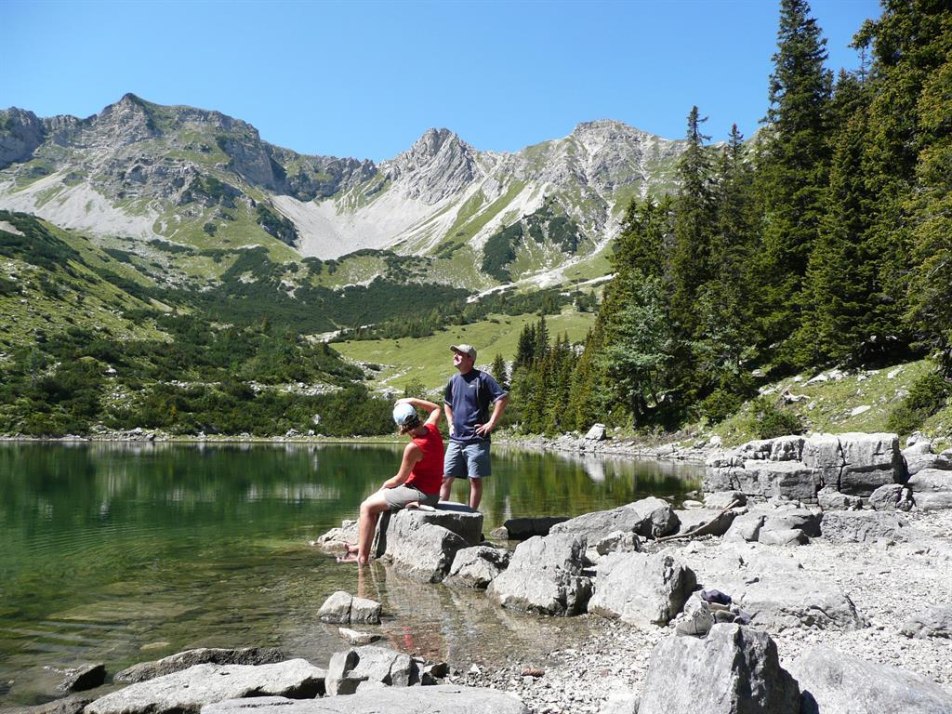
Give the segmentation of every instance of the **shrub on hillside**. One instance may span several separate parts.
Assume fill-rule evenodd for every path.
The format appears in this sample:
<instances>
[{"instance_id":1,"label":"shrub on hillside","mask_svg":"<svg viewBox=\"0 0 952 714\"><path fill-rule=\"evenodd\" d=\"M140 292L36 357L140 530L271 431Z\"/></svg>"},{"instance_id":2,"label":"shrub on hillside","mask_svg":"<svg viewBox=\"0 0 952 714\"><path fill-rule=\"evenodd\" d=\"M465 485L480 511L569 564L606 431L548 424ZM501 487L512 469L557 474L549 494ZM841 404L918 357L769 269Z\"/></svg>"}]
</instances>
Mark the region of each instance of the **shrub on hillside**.
<instances>
[{"instance_id":1,"label":"shrub on hillside","mask_svg":"<svg viewBox=\"0 0 952 714\"><path fill-rule=\"evenodd\" d=\"M887 420L887 429L898 434L909 434L919 429L926 420L944 407L952 393L952 384L936 371L932 371L918 378L911 386L908 394L898 406L893 409Z\"/></svg>"},{"instance_id":2,"label":"shrub on hillside","mask_svg":"<svg viewBox=\"0 0 952 714\"><path fill-rule=\"evenodd\" d=\"M803 423L796 414L778 407L763 397L759 397L751 403L747 426L748 430L758 439L768 439L793 434L802 434L805 430Z\"/></svg>"},{"instance_id":3,"label":"shrub on hillside","mask_svg":"<svg viewBox=\"0 0 952 714\"><path fill-rule=\"evenodd\" d=\"M743 399L737 394L722 389L718 389L703 400L700 406L701 415L712 425L720 423L737 412L743 404Z\"/></svg>"}]
</instances>

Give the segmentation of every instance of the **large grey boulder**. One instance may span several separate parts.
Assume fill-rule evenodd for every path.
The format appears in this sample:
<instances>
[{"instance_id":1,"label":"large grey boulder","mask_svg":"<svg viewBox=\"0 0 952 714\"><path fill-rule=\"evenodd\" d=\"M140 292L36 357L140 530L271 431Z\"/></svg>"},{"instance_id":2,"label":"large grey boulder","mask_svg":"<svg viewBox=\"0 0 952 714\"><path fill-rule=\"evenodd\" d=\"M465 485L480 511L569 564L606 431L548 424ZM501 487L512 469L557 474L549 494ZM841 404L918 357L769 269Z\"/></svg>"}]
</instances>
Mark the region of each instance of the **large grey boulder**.
<instances>
[{"instance_id":1,"label":"large grey boulder","mask_svg":"<svg viewBox=\"0 0 952 714\"><path fill-rule=\"evenodd\" d=\"M734 589L730 593L740 608L751 616L753 624L775 631L796 627L824 629L855 630L864 628L866 624L850 598L835 583L801 574L778 573Z\"/></svg>"},{"instance_id":2,"label":"large grey boulder","mask_svg":"<svg viewBox=\"0 0 952 714\"><path fill-rule=\"evenodd\" d=\"M938 605L929 608L908 619L901 628L901 632L908 637L925 638L930 637L952 639L952 605Z\"/></svg>"},{"instance_id":3,"label":"large grey boulder","mask_svg":"<svg viewBox=\"0 0 952 714\"><path fill-rule=\"evenodd\" d=\"M351 696L329 697L310 700L293 700L277 697L262 697L227 701L205 707L202 714L379 714L383 712L398 712L402 714L499 714L529 714L529 710L517 697L497 690L450 685L436 685L423 687L399 688L385 687L357 693Z\"/></svg>"},{"instance_id":4,"label":"large grey boulder","mask_svg":"<svg viewBox=\"0 0 952 714\"><path fill-rule=\"evenodd\" d=\"M895 434L846 433L837 435L820 434L806 438L795 436L751 442L729 451L712 454L707 460L703 486L705 492L729 491L735 490L757 499L781 498L816 504L818 490L829 486L844 494L866 496L878 487L890 483L904 483L908 477L908 472Z\"/></svg>"},{"instance_id":5,"label":"large grey boulder","mask_svg":"<svg viewBox=\"0 0 952 714\"><path fill-rule=\"evenodd\" d=\"M346 550L350 546L356 546L359 538L358 529L358 525L356 520L344 520L339 528L334 528L321 535L315 540L310 543L328 552L341 552Z\"/></svg>"},{"instance_id":6,"label":"large grey boulder","mask_svg":"<svg viewBox=\"0 0 952 714\"><path fill-rule=\"evenodd\" d=\"M235 649L211 648L200 648L183 651L155 661L140 663L129 667L115 674L114 680L118 682L135 683L184 670L199 664L230 664L251 665L272 664L288 659L278 648L266 648L250 647Z\"/></svg>"},{"instance_id":7,"label":"large grey boulder","mask_svg":"<svg viewBox=\"0 0 952 714\"><path fill-rule=\"evenodd\" d=\"M792 506L784 506L779 508L764 511L765 517L761 532L798 530L808 537L815 537L820 535L821 530L820 526L822 514L814 510Z\"/></svg>"},{"instance_id":8,"label":"large grey boulder","mask_svg":"<svg viewBox=\"0 0 952 714\"><path fill-rule=\"evenodd\" d=\"M335 624L349 624L353 623L370 624L379 624L382 608L381 604L369 599L355 597L344 591L337 591L325 600L318 612L318 618L323 622Z\"/></svg>"},{"instance_id":9,"label":"large grey boulder","mask_svg":"<svg viewBox=\"0 0 952 714\"><path fill-rule=\"evenodd\" d=\"M681 510L675 511L679 521L679 527L678 534L699 536L704 535L723 536L730 528L737 514L735 510L713 510L705 508L703 509Z\"/></svg>"},{"instance_id":10,"label":"large grey boulder","mask_svg":"<svg viewBox=\"0 0 952 714\"><path fill-rule=\"evenodd\" d=\"M331 658L326 675L326 691L329 696L352 694L365 682L390 686L405 687L420 683L420 671L413 659L408 655L388 648L371 645L366 645L334 654Z\"/></svg>"},{"instance_id":11,"label":"large grey boulder","mask_svg":"<svg viewBox=\"0 0 952 714\"><path fill-rule=\"evenodd\" d=\"M441 501L434 510L430 511L419 509L406 509L393 514L393 520L411 519L420 521L445 528L462 538L470 546L477 545L483 541L482 533L484 522L484 516L480 511L472 509L463 504L451 501Z\"/></svg>"},{"instance_id":12,"label":"large grey boulder","mask_svg":"<svg viewBox=\"0 0 952 714\"><path fill-rule=\"evenodd\" d=\"M583 438L587 440L598 441L602 441L606 439L606 425L599 423L594 423Z\"/></svg>"},{"instance_id":13,"label":"large grey boulder","mask_svg":"<svg viewBox=\"0 0 952 714\"><path fill-rule=\"evenodd\" d=\"M643 545L638 535L631 532L616 531L597 541L594 546L589 548L586 555L591 561L596 562L602 556L612 553L620 553L643 552Z\"/></svg>"},{"instance_id":14,"label":"large grey boulder","mask_svg":"<svg viewBox=\"0 0 952 714\"><path fill-rule=\"evenodd\" d=\"M803 693L801 714L855 714L859 713L892 714L947 714L952 711L952 693L936 684L917 675L891 666L868 662L826 647L819 647L803 652L790 667L791 673L797 680Z\"/></svg>"},{"instance_id":15,"label":"large grey boulder","mask_svg":"<svg viewBox=\"0 0 952 714\"><path fill-rule=\"evenodd\" d=\"M408 552L412 557L413 551L425 547L424 542L419 540L417 531L422 524L428 524L446 529L460 538L465 547L479 544L482 539L483 515L463 504L443 501L434 510L404 509L395 513L387 512L382 514L371 551L372 555L377 557L395 552ZM340 528L334 528L318 537L313 544L328 552L340 552L358 543L357 521L344 520ZM444 539L435 535L436 531L429 531L434 543L434 548L445 548ZM401 534L411 534L412 544L403 544L399 542ZM423 577L423 573L413 572L413 577ZM438 557L430 548L429 558ZM452 561L451 555L446 569Z\"/></svg>"},{"instance_id":16,"label":"large grey boulder","mask_svg":"<svg viewBox=\"0 0 952 714\"><path fill-rule=\"evenodd\" d=\"M823 511L834 510L854 510L862 508L863 503L860 497L843 494L838 491L832 486L826 486L817 493L817 498L818 504Z\"/></svg>"},{"instance_id":17,"label":"large grey boulder","mask_svg":"<svg viewBox=\"0 0 952 714\"><path fill-rule=\"evenodd\" d=\"M704 506L709 509L723 510L733 505L737 507L745 506L747 503L747 498L741 491L719 491L721 492L705 493L703 500Z\"/></svg>"},{"instance_id":18,"label":"large grey boulder","mask_svg":"<svg viewBox=\"0 0 952 714\"><path fill-rule=\"evenodd\" d=\"M694 572L667 552L650 555L641 552L621 555L610 555L599 562L595 584L595 592L588 604L588 612L610 618L618 618L631 624L650 624L664 626L680 612L697 583Z\"/></svg>"},{"instance_id":19,"label":"large grey boulder","mask_svg":"<svg viewBox=\"0 0 952 714\"><path fill-rule=\"evenodd\" d=\"M279 663L255 666L203 664L194 666L188 669L134 684L100 698L86 707L85 714L128 714L139 712L151 714L199 712L204 705L235 698L272 695L295 698L315 697L324 691L325 672L302 659L294 659Z\"/></svg>"},{"instance_id":20,"label":"large grey boulder","mask_svg":"<svg viewBox=\"0 0 952 714\"><path fill-rule=\"evenodd\" d=\"M656 497L649 497L614 509L585 514L554 525L550 529L550 534L573 534L585 537L588 542L594 543L617 531L632 532L645 537L654 538L676 532L679 524L677 516L670 504Z\"/></svg>"},{"instance_id":21,"label":"large grey boulder","mask_svg":"<svg viewBox=\"0 0 952 714\"><path fill-rule=\"evenodd\" d=\"M833 629L851 631L867 626L850 598L837 584L804 570L794 551L769 548L759 544L743 545L723 544L721 557L713 561L692 563L689 555L684 556L705 589L716 589L731 596L734 604L751 617L753 625L777 632L791 628Z\"/></svg>"},{"instance_id":22,"label":"large grey boulder","mask_svg":"<svg viewBox=\"0 0 952 714\"><path fill-rule=\"evenodd\" d=\"M869 507L874 510L883 511L910 511L913 505L911 492L909 488L900 484L888 484L878 488L869 496L868 503Z\"/></svg>"},{"instance_id":23,"label":"large grey boulder","mask_svg":"<svg viewBox=\"0 0 952 714\"><path fill-rule=\"evenodd\" d=\"M549 615L575 615L583 613L591 593L591 581L582 575L583 557L586 547L586 538L570 534L552 534L544 537L534 537L518 545L514 551L508 568L489 585L487 592L494 601L507 608Z\"/></svg>"},{"instance_id":24,"label":"large grey boulder","mask_svg":"<svg viewBox=\"0 0 952 714\"><path fill-rule=\"evenodd\" d=\"M819 470L824 485L832 485L841 493L857 495L867 495L880 486L891 483L902 483L908 479L907 467L899 447L898 435L890 433L844 433L836 435L817 435L809 437L804 444L802 459L805 465Z\"/></svg>"},{"instance_id":25,"label":"large grey boulder","mask_svg":"<svg viewBox=\"0 0 952 714\"><path fill-rule=\"evenodd\" d=\"M926 468L933 468L939 460L939 456L934 453L932 442L927 439L919 439L908 445L901 453L906 462L907 470L911 476Z\"/></svg>"},{"instance_id":26,"label":"large grey boulder","mask_svg":"<svg viewBox=\"0 0 952 714\"><path fill-rule=\"evenodd\" d=\"M906 520L893 512L862 510L860 511L832 511L824 514L821 526L823 538L835 543L870 543L880 541L902 541L907 539L908 525Z\"/></svg>"},{"instance_id":27,"label":"large grey boulder","mask_svg":"<svg viewBox=\"0 0 952 714\"><path fill-rule=\"evenodd\" d=\"M811 503L816 501L816 493L822 485L818 470L807 467L799 461L779 461L747 460L735 465L714 468L708 467L703 482L704 491L740 491L748 497L760 500L772 498L781 498Z\"/></svg>"},{"instance_id":28,"label":"large grey boulder","mask_svg":"<svg viewBox=\"0 0 952 714\"><path fill-rule=\"evenodd\" d=\"M807 538L819 535L821 514L808 508L801 508L794 505L779 505L765 504L751 508L748 512L736 517L725 534L725 541L761 542L765 544L776 544L796 540L805 543ZM800 531L805 538L790 533L790 531Z\"/></svg>"},{"instance_id":29,"label":"large grey boulder","mask_svg":"<svg viewBox=\"0 0 952 714\"><path fill-rule=\"evenodd\" d=\"M724 537L725 542L757 542L759 539L759 535L766 518L766 515L762 512L749 512L736 517Z\"/></svg>"},{"instance_id":30,"label":"large grey boulder","mask_svg":"<svg viewBox=\"0 0 952 714\"><path fill-rule=\"evenodd\" d=\"M952 508L952 470L933 468L927 468L920 471L909 479L907 486L912 490L912 498L917 508L924 511Z\"/></svg>"},{"instance_id":31,"label":"large grey boulder","mask_svg":"<svg viewBox=\"0 0 952 714\"><path fill-rule=\"evenodd\" d=\"M464 548L457 552L449 573L444 582L447 586L464 587L479 589L484 589L502 572L508 567L511 556L509 552L492 546L477 546L470 548Z\"/></svg>"},{"instance_id":32,"label":"large grey boulder","mask_svg":"<svg viewBox=\"0 0 952 714\"><path fill-rule=\"evenodd\" d=\"M762 544L772 546L797 546L809 544L809 538L805 535L803 531L796 529L789 529L785 530L761 530L757 540Z\"/></svg>"},{"instance_id":33,"label":"large grey boulder","mask_svg":"<svg viewBox=\"0 0 952 714\"><path fill-rule=\"evenodd\" d=\"M449 572L456 554L459 550L475 544L466 540L457 533L424 518L419 518L414 511L404 511L394 514L390 520L385 556L394 564L399 573L424 582L441 582Z\"/></svg>"},{"instance_id":34,"label":"large grey boulder","mask_svg":"<svg viewBox=\"0 0 952 714\"><path fill-rule=\"evenodd\" d=\"M766 633L752 628L733 624L715 624L705 638L671 636L659 643L652 653L637 714L798 714L800 705L798 683L780 666L776 646Z\"/></svg>"}]
</instances>

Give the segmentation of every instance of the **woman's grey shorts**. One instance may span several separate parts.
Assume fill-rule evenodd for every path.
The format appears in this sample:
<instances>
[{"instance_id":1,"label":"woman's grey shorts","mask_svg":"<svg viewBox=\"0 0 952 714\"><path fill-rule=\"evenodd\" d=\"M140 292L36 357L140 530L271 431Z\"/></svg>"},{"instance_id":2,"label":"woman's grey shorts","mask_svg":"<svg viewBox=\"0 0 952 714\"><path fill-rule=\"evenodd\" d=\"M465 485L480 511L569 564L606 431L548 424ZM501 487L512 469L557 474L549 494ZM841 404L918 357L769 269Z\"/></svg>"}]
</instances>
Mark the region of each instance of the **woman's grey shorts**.
<instances>
[{"instance_id":1,"label":"woman's grey shorts","mask_svg":"<svg viewBox=\"0 0 952 714\"><path fill-rule=\"evenodd\" d=\"M463 444L450 440L445 452L444 461L444 476L449 477L485 478L491 476L490 449L490 442L486 441L468 444Z\"/></svg>"},{"instance_id":2,"label":"woman's grey shorts","mask_svg":"<svg viewBox=\"0 0 952 714\"><path fill-rule=\"evenodd\" d=\"M433 506L439 504L439 494L428 495L413 487L403 485L390 489L383 489L383 494L386 502L392 512L403 508L409 503L416 501L422 504Z\"/></svg>"}]
</instances>

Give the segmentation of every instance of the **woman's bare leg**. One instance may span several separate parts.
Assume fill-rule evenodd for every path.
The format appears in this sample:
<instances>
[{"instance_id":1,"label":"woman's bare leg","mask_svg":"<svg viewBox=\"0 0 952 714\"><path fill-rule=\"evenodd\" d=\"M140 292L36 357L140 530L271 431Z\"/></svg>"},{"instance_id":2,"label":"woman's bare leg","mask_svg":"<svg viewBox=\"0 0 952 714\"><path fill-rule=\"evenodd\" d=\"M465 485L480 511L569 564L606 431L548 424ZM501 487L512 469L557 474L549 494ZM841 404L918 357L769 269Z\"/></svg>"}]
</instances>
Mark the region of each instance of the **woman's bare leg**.
<instances>
[{"instance_id":1,"label":"woman's bare leg","mask_svg":"<svg viewBox=\"0 0 952 714\"><path fill-rule=\"evenodd\" d=\"M348 546L348 554L344 557L339 559L339 562L356 562L362 566L368 564L371 547L379 515L390 508L382 492L378 491L370 496L361 504L358 522L358 546L352 550Z\"/></svg>"}]
</instances>

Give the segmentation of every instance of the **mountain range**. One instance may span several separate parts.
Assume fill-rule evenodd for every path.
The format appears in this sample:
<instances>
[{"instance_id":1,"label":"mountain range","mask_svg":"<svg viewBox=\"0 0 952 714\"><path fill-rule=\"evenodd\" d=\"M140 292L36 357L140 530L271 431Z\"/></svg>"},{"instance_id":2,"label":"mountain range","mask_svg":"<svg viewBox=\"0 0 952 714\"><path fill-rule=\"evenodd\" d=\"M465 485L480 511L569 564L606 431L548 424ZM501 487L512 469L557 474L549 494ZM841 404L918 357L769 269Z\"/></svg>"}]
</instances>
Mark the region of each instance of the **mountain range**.
<instances>
[{"instance_id":1,"label":"mountain range","mask_svg":"<svg viewBox=\"0 0 952 714\"><path fill-rule=\"evenodd\" d=\"M126 251L133 259L154 265L153 278L171 284L218 279L229 264L215 260L196 268L195 251L235 252L253 246L264 247L274 262L309 260L333 266L325 278L338 286L365 282L383 273L401 273L406 280L441 284L475 292L510 283L549 284L597 277L607 271L603 250L618 233L621 215L632 198L672 191L683 142L659 138L619 122L603 120L580 124L569 136L534 145L514 153L479 151L447 129L428 129L410 149L387 161L305 155L264 142L255 126L215 111L150 103L130 94L85 120L67 115L42 119L26 109L0 110L0 209L31 213L59 227L81 232L107 248Z\"/></svg>"}]
</instances>

